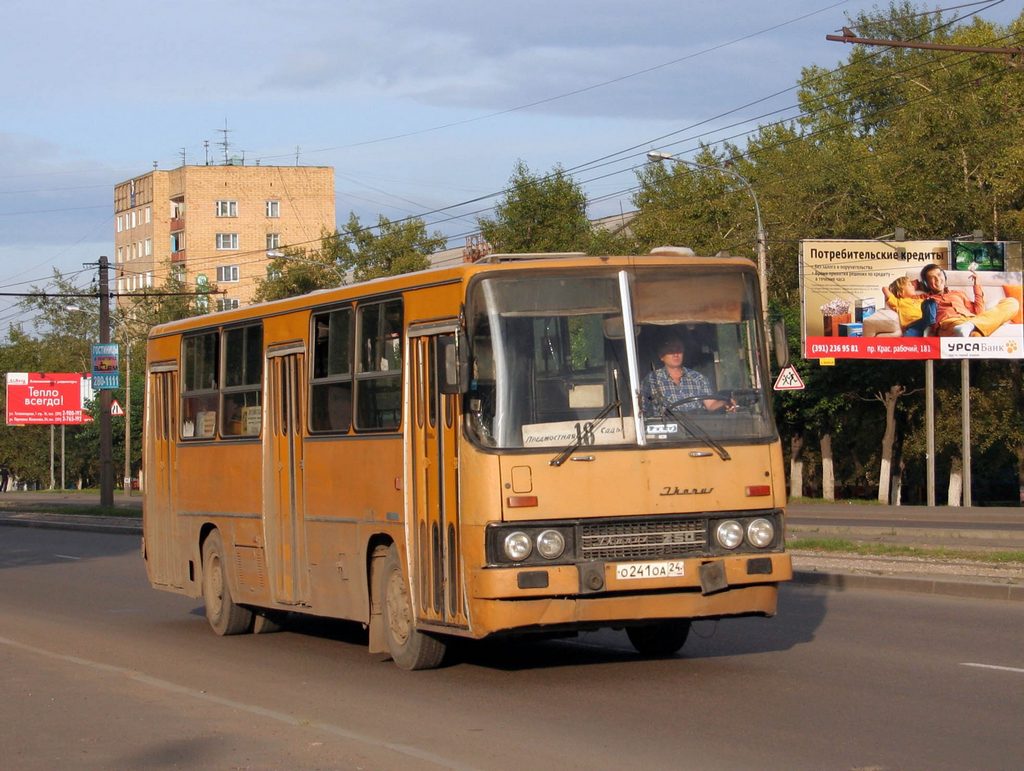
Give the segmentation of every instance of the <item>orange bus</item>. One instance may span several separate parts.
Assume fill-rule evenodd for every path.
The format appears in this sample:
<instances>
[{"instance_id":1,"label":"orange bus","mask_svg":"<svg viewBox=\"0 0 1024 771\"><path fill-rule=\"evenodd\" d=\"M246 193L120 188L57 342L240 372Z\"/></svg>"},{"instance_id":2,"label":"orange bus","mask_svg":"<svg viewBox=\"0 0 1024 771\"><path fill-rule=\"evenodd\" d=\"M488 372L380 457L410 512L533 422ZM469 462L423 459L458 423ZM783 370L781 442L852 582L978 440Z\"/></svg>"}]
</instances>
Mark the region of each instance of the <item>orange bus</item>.
<instances>
[{"instance_id":1,"label":"orange bus","mask_svg":"<svg viewBox=\"0 0 1024 771\"><path fill-rule=\"evenodd\" d=\"M604 627L622 628L642 655L669 655L684 645L692 619L775 614L779 583L793 577L784 542L785 479L780 444L770 407L770 381L756 270L745 258L701 258L664 248L643 256L493 255L478 262L382 279L156 326L148 339L144 450L146 469L143 552L153 586L203 599L209 624L220 635L272 630L288 612L347 619L366 625L370 652L383 652L407 670L438 666L450 639L534 632L563 634Z\"/></svg>"}]
</instances>

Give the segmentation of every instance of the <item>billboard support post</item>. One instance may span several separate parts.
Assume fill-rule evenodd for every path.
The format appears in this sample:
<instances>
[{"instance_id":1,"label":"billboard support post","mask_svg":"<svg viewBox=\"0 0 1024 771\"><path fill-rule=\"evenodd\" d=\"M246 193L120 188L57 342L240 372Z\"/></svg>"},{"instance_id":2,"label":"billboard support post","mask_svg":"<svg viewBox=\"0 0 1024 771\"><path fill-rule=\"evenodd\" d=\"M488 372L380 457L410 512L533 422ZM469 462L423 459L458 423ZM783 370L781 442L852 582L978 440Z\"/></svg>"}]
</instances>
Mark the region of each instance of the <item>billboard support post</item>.
<instances>
[{"instance_id":1,"label":"billboard support post","mask_svg":"<svg viewBox=\"0 0 1024 771\"><path fill-rule=\"evenodd\" d=\"M934 394L934 360L928 359L925 363L926 449L926 501L928 506L933 508L936 504L935 483L935 449Z\"/></svg>"},{"instance_id":2,"label":"billboard support post","mask_svg":"<svg viewBox=\"0 0 1024 771\"><path fill-rule=\"evenodd\" d=\"M971 477L971 442L970 419L970 381L969 360L963 358L961 365L962 411L962 439L963 491L962 496L963 506L968 507L972 506Z\"/></svg>"}]
</instances>

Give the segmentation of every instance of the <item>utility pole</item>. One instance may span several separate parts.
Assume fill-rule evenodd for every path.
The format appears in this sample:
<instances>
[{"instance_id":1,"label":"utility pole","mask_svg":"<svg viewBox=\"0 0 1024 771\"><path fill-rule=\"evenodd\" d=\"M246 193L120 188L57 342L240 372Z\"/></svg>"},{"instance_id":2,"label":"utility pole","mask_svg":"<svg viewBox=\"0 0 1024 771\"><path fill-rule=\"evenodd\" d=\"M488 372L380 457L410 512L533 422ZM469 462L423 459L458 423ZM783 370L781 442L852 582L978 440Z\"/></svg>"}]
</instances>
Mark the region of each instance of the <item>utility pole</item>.
<instances>
[{"instance_id":1,"label":"utility pole","mask_svg":"<svg viewBox=\"0 0 1024 771\"><path fill-rule=\"evenodd\" d=\"M100 443L100 506L113 507L113 480L111 406L111 393L109 389L101 389L99 395L100 413L99 417ZM99 261L99 297L100 325L99 336L101 345L110 343L110 319L109 264L107 256L100 256Z\"/></svg>"}]
</instances>

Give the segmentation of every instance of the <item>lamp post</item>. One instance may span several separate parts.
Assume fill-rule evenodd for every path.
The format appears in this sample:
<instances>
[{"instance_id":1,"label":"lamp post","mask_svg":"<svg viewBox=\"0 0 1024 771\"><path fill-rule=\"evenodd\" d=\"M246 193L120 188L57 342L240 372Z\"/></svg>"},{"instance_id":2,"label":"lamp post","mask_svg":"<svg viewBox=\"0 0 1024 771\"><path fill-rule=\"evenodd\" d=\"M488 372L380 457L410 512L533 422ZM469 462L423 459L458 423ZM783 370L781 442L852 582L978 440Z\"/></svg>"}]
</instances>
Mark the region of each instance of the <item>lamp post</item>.
<instances>
[{"instance_id":1,"label":"lamp post","mask_svg":"<svg viewBox=\"0 0 1024 771\"><path fill-rule=\"evenodd\" d=\"M749 193L753 201L756 219L757 259L762 312L762 325L766 341L768 337L767 313L768 309L766 236L763 224L758 198L751 184L743 175L731 168L705 164L677 157L667 152L652 150L647 153L647 157L650 162L657 163L668 161L710 171L716 171L731 176L740 182Z\"/></svg>"}]
</instances>

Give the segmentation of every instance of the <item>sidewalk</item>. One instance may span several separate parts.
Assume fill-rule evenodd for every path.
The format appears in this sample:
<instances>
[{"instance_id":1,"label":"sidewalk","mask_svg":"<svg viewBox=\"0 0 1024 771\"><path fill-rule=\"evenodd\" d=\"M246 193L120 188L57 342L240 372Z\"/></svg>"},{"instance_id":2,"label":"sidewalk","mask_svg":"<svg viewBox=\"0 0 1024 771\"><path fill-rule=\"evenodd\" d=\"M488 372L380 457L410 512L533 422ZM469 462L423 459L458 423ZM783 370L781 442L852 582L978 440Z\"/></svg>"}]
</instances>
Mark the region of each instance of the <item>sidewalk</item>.
<instances>
[{"instance_id":1,"label":"sidewalk","mask_svg":"<svg viewBox=\"0 0 1024 771\"><path fill-rule=\"evenodd\" d=\"M1008 563L987 562L954 556L956 552L1024 551L1024 508L1010 507L897 507L859 503L801 504L791 505L787 511L787 539L838 539L859 543L908 546L923 549L941 548L954 552L950 558L862 556L830 552L791 550L796 583L837 589L864 588L986 599L1024 601L1024 562ZM100 506L97 491L76 492L0 492L0 525L82 529L95 532L141 534L142 496L115 492L114 504L120 516L96 516L83 510ZM45 507L46 512L18 510Z\"/></svg>"}]
</instances>

